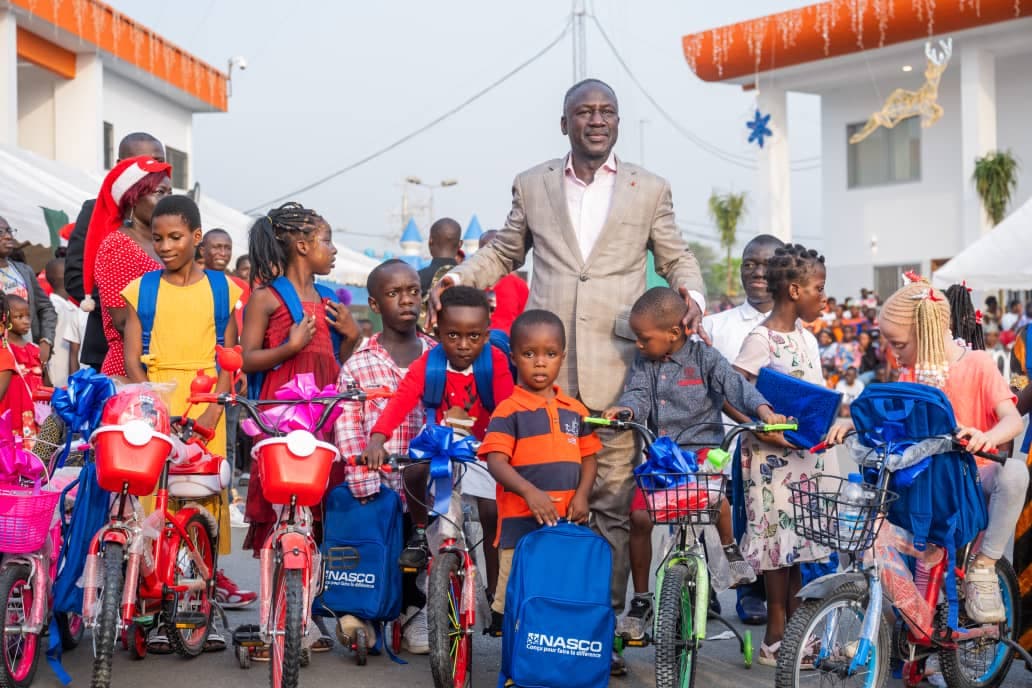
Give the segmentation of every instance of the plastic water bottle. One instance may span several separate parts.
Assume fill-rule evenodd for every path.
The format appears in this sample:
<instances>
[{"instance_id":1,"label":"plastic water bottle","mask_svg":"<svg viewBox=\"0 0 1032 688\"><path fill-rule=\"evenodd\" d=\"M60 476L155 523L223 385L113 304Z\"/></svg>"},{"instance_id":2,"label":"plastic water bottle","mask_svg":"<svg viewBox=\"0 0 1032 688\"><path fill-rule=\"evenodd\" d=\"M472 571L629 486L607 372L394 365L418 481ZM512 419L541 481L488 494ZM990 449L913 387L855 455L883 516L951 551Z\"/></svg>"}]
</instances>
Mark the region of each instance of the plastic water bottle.
<instances>
[{"instance_id":1,"label":"plastic water bottle","mask_svg":"<svg viewBox=\"0 0 1032 688\"><path fill-rule=\"evenodd\" d=\"M838 520L839 540L842 545L855 544L857 539L864 528L863 519L869 505L869 498L868 493L864 486L862 474L857 473L850 473L845 481L840 486L837 509Z\"/></svg>"}]
</instances>

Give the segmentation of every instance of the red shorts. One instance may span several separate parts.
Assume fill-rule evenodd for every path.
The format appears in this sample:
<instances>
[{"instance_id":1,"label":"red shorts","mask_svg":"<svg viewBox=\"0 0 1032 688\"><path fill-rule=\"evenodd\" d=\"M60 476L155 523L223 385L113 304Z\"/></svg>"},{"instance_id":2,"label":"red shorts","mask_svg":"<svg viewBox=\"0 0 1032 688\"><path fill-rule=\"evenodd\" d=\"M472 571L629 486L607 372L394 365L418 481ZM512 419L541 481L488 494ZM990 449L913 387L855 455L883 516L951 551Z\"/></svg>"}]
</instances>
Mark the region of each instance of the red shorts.
<instances>
[{"instance_id":1,"label":"red shorts","mask_svg":"<svg viewBox=\"0 0 1032 688\"><path fill-rule=\"evenodd\" d=\"M644 491L639 487L637 487L634 492L630 508L630 512L632 513L636 511L647 511L648 507Z\"/></svg>"}]
</instances>

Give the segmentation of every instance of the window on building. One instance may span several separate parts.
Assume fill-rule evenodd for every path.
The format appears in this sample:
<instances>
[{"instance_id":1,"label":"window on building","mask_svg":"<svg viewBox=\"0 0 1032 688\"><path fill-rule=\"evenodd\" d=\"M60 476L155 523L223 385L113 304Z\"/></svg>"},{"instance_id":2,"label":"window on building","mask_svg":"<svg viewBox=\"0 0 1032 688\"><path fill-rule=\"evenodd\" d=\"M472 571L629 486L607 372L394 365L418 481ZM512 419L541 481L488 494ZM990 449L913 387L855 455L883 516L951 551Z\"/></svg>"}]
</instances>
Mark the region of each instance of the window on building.
<instances>
[{"instance_id":1,"label":"window on building","mask_svg":"<svg viewBox=\"0 0 1032 688\"><path fill-rule=\"evenodd\" d=\"M166 160L173 167L172 176L172 184L175 189L187 189L189 185L188 164L188 154L166 145Z\"/></svg>"},{"instance_id":2,"label":"window on building","mask_svg":"<svg viewBox=\"0 0 1032 688\"><path fill-rule=\"evenodd\" d=\"M902 264L898 265L876 266L874 269L874 286L875 292L883 301L896 291L902 286L902 275L906 272L920 273L921 268L919 264Z\"/></svg>"},{"instance_id":3,"label":"window on building","mask_svg":"<svg viewBox=\"0 0 1032 688\"><path fill-rule=\"evenodd\" d=\"M103 122L104 167L105 171L113 168L115 161L114 138L114 131L112 123L108 122Z\"/></svg>"},{"instance_id":4,"label":"window on building","mask_svg":"<svg viewBox=\"0 0 1032 688\"><path fill-rule=\"evenodd\" d=\"M847 141L848 187L852 189L880 185L901 183L920 180L921 169L920 160L921 131L919 117L911 117L901 122L894 128L879 128L858 144L849 144L848 139L863 128L865 123L847 124L846 137Z\"/></svg>"}]
</instances>

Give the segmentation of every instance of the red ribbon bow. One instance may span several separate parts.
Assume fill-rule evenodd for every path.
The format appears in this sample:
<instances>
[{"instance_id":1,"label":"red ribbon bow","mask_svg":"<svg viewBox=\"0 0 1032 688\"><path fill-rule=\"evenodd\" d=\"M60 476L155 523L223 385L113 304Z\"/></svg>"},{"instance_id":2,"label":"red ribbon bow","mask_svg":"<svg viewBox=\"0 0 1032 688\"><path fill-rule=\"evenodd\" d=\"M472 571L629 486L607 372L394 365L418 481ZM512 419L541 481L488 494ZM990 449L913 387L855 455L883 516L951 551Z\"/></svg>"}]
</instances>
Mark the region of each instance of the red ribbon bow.
<instances>
[{"instance_id":1,"label":"red ribbon bow","mask_svg":"<svg viewBox=\"0 0 1032 688\"><path fill-rule=\"evenodd\" d=\"M983 323L983 315L981 311L980 310L976 310L975 315L975 319L976 325L982 325Z\"/></svg>"}]
</instances>

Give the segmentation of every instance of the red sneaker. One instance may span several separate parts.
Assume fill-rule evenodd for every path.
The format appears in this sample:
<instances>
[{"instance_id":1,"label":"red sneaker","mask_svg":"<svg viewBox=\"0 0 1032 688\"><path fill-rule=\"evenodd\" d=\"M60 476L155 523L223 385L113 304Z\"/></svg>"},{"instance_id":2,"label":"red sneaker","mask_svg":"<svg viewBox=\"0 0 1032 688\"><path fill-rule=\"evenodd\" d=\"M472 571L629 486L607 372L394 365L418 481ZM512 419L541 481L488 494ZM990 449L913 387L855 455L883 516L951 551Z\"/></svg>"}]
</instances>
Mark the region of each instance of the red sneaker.
<instances>
[{"instance_id":1,"label":"red sneaker","mask_svg":"<svg viewBox=\"0 0 1032 688\"><path fill-rule=\"evenodd\" d=\"M225 575L223 570L219 569L216 574L216 599L220 606L225 609L238 609L243 608L253 603L257 598L257 593L250 591L240 589L235 582L230 579Z\"/></svg>"}]
</instances>

